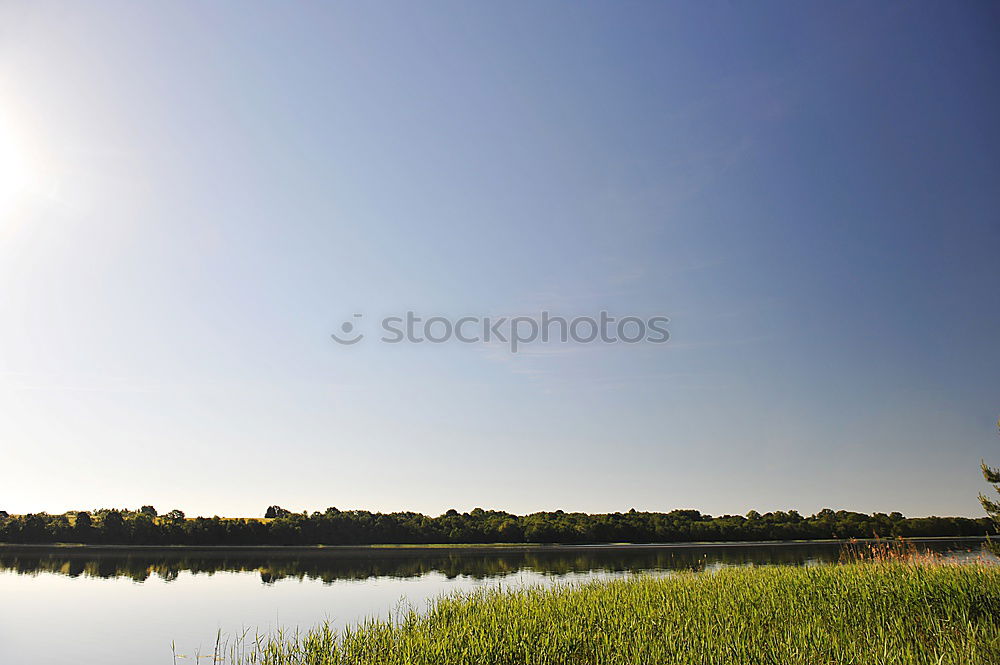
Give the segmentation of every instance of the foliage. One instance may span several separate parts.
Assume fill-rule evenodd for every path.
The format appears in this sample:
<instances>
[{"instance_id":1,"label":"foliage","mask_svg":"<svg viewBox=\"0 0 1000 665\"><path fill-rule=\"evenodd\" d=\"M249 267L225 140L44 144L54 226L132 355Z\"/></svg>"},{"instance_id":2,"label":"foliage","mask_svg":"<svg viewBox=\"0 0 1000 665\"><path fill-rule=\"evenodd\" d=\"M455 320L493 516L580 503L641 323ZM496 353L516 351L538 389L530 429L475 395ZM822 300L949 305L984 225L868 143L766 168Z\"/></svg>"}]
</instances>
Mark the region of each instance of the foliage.
<instances>
[{"instance_id":1,"label":"foliage","mask_svg":"<svg viewBox=\"0 0 1000 665\"><path fill-rule=\"evenodd\" d=\"M998 527L1000 527L1000 502L992 500L980 492L979 497L981 504L986 512ZM987 466L986 461L981 461L981 468L984 478L988 483L992 483L995 490L1000 494L1000 469ZM993 551L1000 555L1000 543L991 543ZM998 428L1000 428L1000 420L998 420Z\"/></svg>"},{"instance_id":2,"label":"foliage","mask_svg":"<svg viewBox=\"0 0 1000 665\"><path fill-rule=\"evenodd\" d=\"M989 518L937 517L907 518L897 512L868 514L826 509L805 518L795 511L713 517L694 510L677 510L666 513L632 511L606 514L569 513L560 510L520 516L501 511L477 509L467 513L451 510L436 518L413 512L377 513L359 510L341 511L331 507L322 513L290 513L271 519L204 517L188 519L177 509L155 518L147 512L121 509L51 515L43 513L0 517L0 542L23 543L81 542L86 543L161 545L315 545L519 543L573 543L739 541L845 538L945 536L985 536L993 525Z\"/></svg>"}]
</instances>

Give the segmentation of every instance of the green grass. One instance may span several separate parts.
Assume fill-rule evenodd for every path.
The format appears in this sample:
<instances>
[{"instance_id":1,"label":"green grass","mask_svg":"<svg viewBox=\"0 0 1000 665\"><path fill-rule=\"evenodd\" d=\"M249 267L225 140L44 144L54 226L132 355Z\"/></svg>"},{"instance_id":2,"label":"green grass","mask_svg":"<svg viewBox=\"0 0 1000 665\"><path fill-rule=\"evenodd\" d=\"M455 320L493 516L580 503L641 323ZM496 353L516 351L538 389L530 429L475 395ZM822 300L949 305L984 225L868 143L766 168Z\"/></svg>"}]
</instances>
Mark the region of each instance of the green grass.
<instances>
[{"instance_id":1,"label":"green grass","mask_svg":"<svg viewBox=\"0 0 1000 665\"><path fill-rule=\"evenodd\" d=\"M980 665L1000 664L1000 567L981 564L950 565L932 562L885 561L808 567L746 567L660 577L638 576L620 580L561 586L486 590L437 598L425 612L405 611L393 620L371 620L339 632L327 624L301 635L246 636L225 648L228 662L241 664L378 665L644 664L751 665L893 664Z\"/></svg>"}]
</instances>

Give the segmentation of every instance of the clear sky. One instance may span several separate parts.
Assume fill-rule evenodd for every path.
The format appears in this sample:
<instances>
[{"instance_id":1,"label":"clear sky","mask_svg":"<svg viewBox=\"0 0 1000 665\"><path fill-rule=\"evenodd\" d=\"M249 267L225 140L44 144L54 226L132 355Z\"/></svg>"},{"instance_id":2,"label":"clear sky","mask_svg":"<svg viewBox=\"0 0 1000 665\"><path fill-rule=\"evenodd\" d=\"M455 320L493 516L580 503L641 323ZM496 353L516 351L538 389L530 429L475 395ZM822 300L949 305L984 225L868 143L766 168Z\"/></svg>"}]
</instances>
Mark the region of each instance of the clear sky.
<instances>
[{"instance_id":1,"label":"clear sky","mask_svg":"<svg viewBox=\"0 0 1000 665\"><path fill-rule=\"evenodd\" d=\"M1000 62L1000 8L989 2L831 3L64 3L5 1L0 11L0 509L21 512L151 504L192 514L256 515L275 502L290 509L457 510L699 510L714 514L783 509L978 515L979 458L1000 462ZM329 337L357 312L363 324L409 309L425 315L660 314L671 317L666 345L537 345L518 355L484 344L338 346Z\"/></svg>"}]
</instances>

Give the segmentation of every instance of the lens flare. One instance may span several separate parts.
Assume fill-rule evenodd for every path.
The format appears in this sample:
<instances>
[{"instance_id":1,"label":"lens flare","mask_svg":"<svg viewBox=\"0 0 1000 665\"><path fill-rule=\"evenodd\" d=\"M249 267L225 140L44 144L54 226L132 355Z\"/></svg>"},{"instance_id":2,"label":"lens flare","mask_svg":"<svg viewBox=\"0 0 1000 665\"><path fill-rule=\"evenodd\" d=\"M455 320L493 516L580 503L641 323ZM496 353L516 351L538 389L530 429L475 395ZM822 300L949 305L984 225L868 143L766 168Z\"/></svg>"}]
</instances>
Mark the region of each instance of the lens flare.
<instances>
[{"instance_id":1,"label":"lens flare","mask_svg":"<svg viewBox=\"0 0 1000 665\"><path fill-rule=\"evenodd\" d=\"M0 231L10 228L20 213L26 212L32 203L52 196L54 192L55 180L50 170L45 168L45 154L31 132L28 124L20 121L9 109L0 108Z\"/></svg>"}]
</instances>

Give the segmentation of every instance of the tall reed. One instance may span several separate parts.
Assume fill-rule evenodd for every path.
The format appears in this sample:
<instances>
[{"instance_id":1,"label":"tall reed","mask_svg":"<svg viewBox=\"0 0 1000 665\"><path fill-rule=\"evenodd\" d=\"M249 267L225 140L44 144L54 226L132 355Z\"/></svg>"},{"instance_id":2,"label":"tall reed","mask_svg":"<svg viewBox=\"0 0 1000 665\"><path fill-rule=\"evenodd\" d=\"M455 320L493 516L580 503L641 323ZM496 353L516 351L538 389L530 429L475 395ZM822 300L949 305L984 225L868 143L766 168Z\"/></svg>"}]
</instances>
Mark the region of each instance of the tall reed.
<instances>
[{"instance_id":1,"label":"tall reed","mask_svg":"<svg viewBox=\"0 0 1000 665\"><path fill-rule=\"evenodd\" d=\"M505 665L620 664L775 665L872 664L983 665L1000 663L1000 568L983 562L958 565L881 549L873 555L834 565L795 567L738 567L707 573L682 573L661 577L639 575L623 579L546 587L494 588L439 597L423 612L406 607L387 620L373 619L338 629L327 623L305 633L238 636L221 646L216 656L233 665Z\"/></svg>"}]
</instances>

